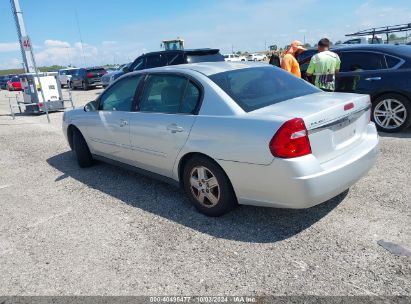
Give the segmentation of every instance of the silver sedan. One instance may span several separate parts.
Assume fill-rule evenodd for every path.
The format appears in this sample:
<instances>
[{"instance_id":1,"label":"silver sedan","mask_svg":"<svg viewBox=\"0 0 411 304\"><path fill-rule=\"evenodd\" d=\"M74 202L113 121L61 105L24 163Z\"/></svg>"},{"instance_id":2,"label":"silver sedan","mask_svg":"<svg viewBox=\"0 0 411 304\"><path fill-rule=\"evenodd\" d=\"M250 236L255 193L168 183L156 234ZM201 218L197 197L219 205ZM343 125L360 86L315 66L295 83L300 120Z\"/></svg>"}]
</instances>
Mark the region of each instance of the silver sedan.
<instances>
[{"instance_id":1,"label":"silver sedan","mask_svg":"<svg viewBox=\"0 0 411 304\"><path fill-rule=\"evenodd\" d=\"M371 105L369 96L364 95L337 93L326 93L282 70L265 64L220 62L191 64L158 68L126 74L111 85L94 101L82 108L64 112L63 130L70 146L75 152L79 165L87 168L96 159L125 166L181 186L198 210L209 216L219 216L231 210L239 204L244 204L285 208L307 208L323 202L345 191L365 174L373 165L378 154L378 136L374 123L370 122Z\"/></svg>"}]
</instances>

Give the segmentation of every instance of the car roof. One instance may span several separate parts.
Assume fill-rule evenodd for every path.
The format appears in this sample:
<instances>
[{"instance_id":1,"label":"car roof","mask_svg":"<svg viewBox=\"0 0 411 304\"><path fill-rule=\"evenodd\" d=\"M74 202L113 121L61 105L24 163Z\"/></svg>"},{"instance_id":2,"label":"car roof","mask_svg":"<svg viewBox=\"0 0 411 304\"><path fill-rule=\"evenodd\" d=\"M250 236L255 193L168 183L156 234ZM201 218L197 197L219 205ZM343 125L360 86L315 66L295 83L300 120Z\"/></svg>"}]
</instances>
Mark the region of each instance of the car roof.
<instances>
[{"instance_id":1,"label":"car roof","mask_svg":"<svg viewBox=\"0 0 411 304\"><path fill-rule=\"evenodd\" d=\"M207 76L209 76L220 73L228 71L237 70L255 67L269 67L271 66L265 63L253 62L229 62L221 61L219 62L206 62L186 64L167 66L149 69L144 71L151 71L155 72L166 71L178 71L191 70L196 71ZM136 71L138 72L133 72L133 74L137 74L142 71Z\"/></svg>"},{"instance_id":2,"label":"car roof","mask_svg":"<svg viewBox=\"0 0 411 304\"><path fill-rule=\"evenodd\" d=\"M333 50L354 50L375 51L385 52L389 53L401 55L405 53L406 53L410 54L411 50L409 46L404 45L382 44L357 44L347 45L339 44L341 45L336 45L331 48Z\"/></svg>"}]
</instances>

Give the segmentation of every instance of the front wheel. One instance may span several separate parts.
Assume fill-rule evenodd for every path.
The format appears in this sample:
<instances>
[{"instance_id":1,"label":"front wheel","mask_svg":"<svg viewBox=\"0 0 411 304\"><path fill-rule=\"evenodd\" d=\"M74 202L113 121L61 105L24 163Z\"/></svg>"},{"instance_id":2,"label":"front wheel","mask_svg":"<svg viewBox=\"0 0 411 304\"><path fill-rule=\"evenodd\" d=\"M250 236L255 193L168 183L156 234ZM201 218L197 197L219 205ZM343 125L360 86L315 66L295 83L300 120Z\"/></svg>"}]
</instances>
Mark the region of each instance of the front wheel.
<instances>
[{"instance_id":1,"label":"front wheel","mask_svg":"<svg viewBox=\"0 0 411 304\"><path fill-rule=\"evenodd\" d=\"M93 158L86 142L80 131L76 130L74 130L73 135L73 149L76 155L79 166L83 168L92 166L94 162Z\"/></svg>"},{"instance_id":2,"label":"front wheel","mask_svg":"<svg viewBox=\"0 0 411 304\"><path fill-rule=\"evenodd\" d=\"M230 182L223 170L213 161L205 157L199 156L195 156L189 160L185 166L183 179L185 191L196 208L202 213L208 216L220 216L229 212L237 206L236 198Z\"/></svg>"},{"instance_id":3,"label":"front wheel","mask_svg":"<svg viewBox=\"0 0 411 304\"><path fill-rule=\"evenodd\" d=\"M379 131L391 133L398 132L408 127L411 123L411 108L410 101L402 95L392 93L380 96L374 101L373 105L373 109L372 116L375 123Z\"/></svg>"},{"instance_id":4,"label":"front wheel","mask_svg":"<svg viewBox=\"0 0 411 304\"><path fill-rule=\"evenodd\" d=\"M87 86L86 82L83 81L82 84L82 89L85 91L89 89L88 84Z\"/></svg>"}]
</instances>

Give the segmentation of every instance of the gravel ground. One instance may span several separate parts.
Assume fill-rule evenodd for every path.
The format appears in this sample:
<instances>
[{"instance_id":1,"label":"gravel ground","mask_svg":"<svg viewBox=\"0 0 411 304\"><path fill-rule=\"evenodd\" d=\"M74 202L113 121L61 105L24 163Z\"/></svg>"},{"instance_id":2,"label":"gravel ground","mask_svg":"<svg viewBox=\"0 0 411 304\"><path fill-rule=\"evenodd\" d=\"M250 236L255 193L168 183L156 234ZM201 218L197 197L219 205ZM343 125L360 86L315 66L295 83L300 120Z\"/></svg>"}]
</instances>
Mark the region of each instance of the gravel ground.
<instances>
[{"instance_id":1,"label":"gravel ground","mask_svg":"<svg viewBox=\"0 0 411 304\"><path fill-rule=\"evenodd\" d=\"M411 250L411 198L410 175L411 153L411 130L393 135L381 134L381 154L377 164L368 175L351 188L349 192L316 207L306 210L290 210L262 208L243 206L222 218L208 218L195 211L181 191L171 186L113 166L101 163L88 169L79 168L62 135L61 126L62 113L52 113L50 126L44 115L38 116L18 115L14 121L9 114L7 97L17 94L0 91L0 294L5 295L298 295L305 294L328 295L411 295L411 270L410 257L395 255L378 245L377 241L384 240ZM75 104L80 106L95 98L101 90L74 91Z\"/></svg>"}]
</instances>

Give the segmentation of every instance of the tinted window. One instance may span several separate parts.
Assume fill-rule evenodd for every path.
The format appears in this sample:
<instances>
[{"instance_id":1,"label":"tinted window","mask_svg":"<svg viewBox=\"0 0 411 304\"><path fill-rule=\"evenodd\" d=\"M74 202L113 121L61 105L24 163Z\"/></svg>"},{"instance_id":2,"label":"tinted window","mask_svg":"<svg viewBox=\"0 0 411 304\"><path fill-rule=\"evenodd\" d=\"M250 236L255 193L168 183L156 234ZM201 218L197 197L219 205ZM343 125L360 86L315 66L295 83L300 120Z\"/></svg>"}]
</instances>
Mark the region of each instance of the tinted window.
<instances>
[{"instance_id":1,"label":"tinted window","mask_svg":"<svg viewBox=\"0 0 411 304\"><path fill-rule=\"evenodd\" d=\"M224 72L209 77L228 94L244 111L248 112L284 101L290 99L318 92L321 91L303 80L295 77L291 74L277 68L271 67L267 67L249 68Z\"/></svg>"},{"instance_id":2,"label":"tinted window","mask_svg":"<svg viewBox=\"0 0 411 304\"><path fill-rule=\"evenodd\" d=\"M137 76L129 77L123 79L117 82L104 93L100 100L100 104L99 109L107 111L130 111L133 101L136 90L142 76L138 74Z\"/></svg>"},{"instance_id":3,"label":"tinted window","mask_svg":"<svg viewBox=\"0 0 411 304\"><path fill-rule=\"evenodd\" d=\"M93 69L88 69L86 70L88 74L89 73L106 73L106 70L103 68L91 68Z\"/></svg>"},{"instance_id":4,"label":"tinted window","mask_svg":"<svg viewBox=\"0 0 411 304\"><path fill-rule=\"evenodd\" d=\"M187 54L187 63L207 62L215 62L224 61L224 57L220 54L219 53L217 54L211 54L197 55L193 55Z\"/></svg>"},{"instance_id":5,"label":"tinted window","mask_svg":"<svg viewBox=\"0 0 411 304\"><path fill-rule=\"evenodd\" d=\"M174 75L151 75L146 83L140 106L140 111L147 112L175 113L179 112L182 104L183 96L187 84L187 80L185 77Z\"/></svg>"},{"instance_id":6,"label":"tinted window","mask_svg":"<svg viewBox=\"0 0 411 304\"><path fill-rule=\"evenodd\" d=\"M183 53L179 53L181 52L177 53L172 53L167 55L168 61L168 65L174 65L183 64L184 62L184 58Z\"/></svg>"},{"instance_id":7,"label":"tinted window","mask_svg":"<svg viewBox=\"0 0 411 304\"><path fill-rule=\"evenodd\" d=\"M382 69L386 68L384 57L384 55L370 52L342 52L340 54L341 62L341 66L340 70L343 72L355 71L368 70L375 70Z\"/></svg>"},{"instance_id":8,"label":"tinted window","mask_svg":"<svg viewBox=\"0 0 411 304\"><path fill-rule=\"evenodd\" d=\"M385 56L388 68L392 68L398 64L399 62L400 64L400 59L390 56L387 55Z\"/></svg>"},{"instance_id":9,"label":"tinted window","mask_svg":"<svg viewBox=\"0 0 411 304\"><path fill-rule=\"evenodd\" d=\"M131 69L134 71L141 70L145 68L144 61L145 63L145 58L143 57L138 59L136 60L138 61L136 61L132 64Z\"/></svg>"},{"instance_id":10,"label":"tinted window","mask_svg":"<svg viewBox=\"0 0 411 304\"><path fill-rule=\"evenodd\" d=\"M343 43L344 44L361 44L361 39L353 39L349 40Z\"/></svg>"},{"instance_id":11,"label":"tinted window","mask_svg":"<svg viewBox=\"0 0 411 304\"><path fill-rule=\"evenodd\" d=\"M166 66L167 64L167 59L165 55L160 55L162 54L158 55L146 56L146 68L153 68L157 67Z\"/></svg>"},{"instance_id":12,"label":"tinted window","mask_svg":"<svg viewBox=\"0 0 411 304\"><path fill-rule=\"evenodd\" d=\"M13 82L19 82L19 77L12 77L11 80Z\"/></svg>"},{"instance_id":13,"label":"tinted window","mask_svg":"<svg viewBox=\"0 0 411 304\"><path fill-rule=\"evenodd\" d=\"M68 70L67 72L66 70L66 75L72 75L76 74L77 70Z\"/></svg>"}]
</instances>

